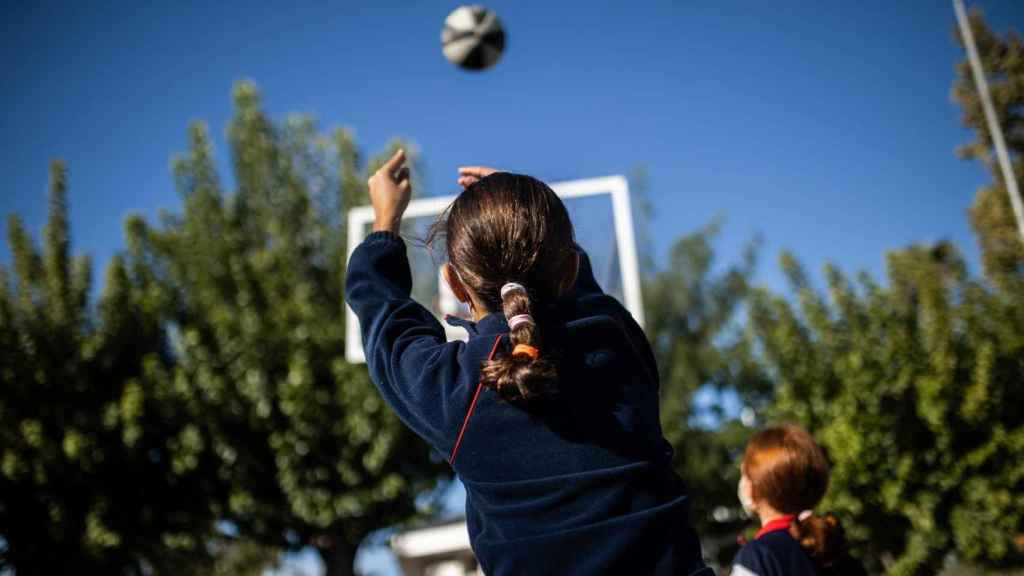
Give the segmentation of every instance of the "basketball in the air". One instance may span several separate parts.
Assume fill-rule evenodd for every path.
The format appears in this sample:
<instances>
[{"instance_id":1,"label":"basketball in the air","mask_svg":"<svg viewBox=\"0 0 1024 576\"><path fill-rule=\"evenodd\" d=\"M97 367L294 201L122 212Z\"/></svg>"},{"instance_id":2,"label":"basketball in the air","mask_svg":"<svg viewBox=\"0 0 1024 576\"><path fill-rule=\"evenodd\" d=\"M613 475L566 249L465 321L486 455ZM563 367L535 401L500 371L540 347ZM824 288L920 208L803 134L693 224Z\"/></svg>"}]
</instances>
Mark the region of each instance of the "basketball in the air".
<instances>
[{"instance_id":1,"label":"basketball in the air","mask_svg":"<svg viewBox=\"0 0 1024 576\"><path fill-rule=\"evenodd\" d=\"M449 14L445 21L441 36L443 53L450 62L464 69L477 71L486 69L495 64L500 58L504 49L506 40L505 33L495 13L480 5L465 5L457 8Z\"/></svg>"}]
</instances>

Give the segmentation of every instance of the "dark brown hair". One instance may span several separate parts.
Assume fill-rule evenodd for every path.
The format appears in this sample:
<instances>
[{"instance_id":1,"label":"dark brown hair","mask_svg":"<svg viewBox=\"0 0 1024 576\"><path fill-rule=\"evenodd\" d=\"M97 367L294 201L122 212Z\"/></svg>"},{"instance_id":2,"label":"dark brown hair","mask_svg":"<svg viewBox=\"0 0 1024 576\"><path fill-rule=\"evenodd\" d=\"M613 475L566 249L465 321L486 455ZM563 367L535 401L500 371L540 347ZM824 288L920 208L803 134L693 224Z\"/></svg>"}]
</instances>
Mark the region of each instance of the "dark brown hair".
<instances>
[{"instance_id":1,"label":"dark brown hair","mask_svg":"<svg viewBox=\"0 0 1024 576\"><path fill-rule=\"evenodd\" d=\"M790 423L767 428L755 434L748 442L742 464L742 470L751 482L751 497L756 501L763 501L780 513L795 515L812 510L826 494L829 481L829 467L826 454L810 434L800 427ZM795 519L788 528L790 533L819 566L829 566L838 558L846 554L847 544L844 532L837 517L831 513L820 517L810 514L801 519Z\"/></svg>"},{"instance_id":2,"label":"dark brown hair","mask_svg":"<svg viewBox=\"0 0 1024 576\"><path fill-rule=\"evenodd\" d=\"M543 306L555 301L571 285L576 268L576 254L573 228L564 204L546 184L529 176L498 172L481 179L466 188L434 225L428 236L428 243L433 246L439 236L444 235L448 262L460 281L472 291L490 312L502 311L507 319L522 314L533 315L533 322L523 322L510 332L510 346L485 363L482 370L483 383L509 400L527 399L552 390L557 377L556 364L541 335ZM536 359L524 354L511 355L517 344L532 346L540 352ZM502 286L511 282L522 284L526 289L509 291L503 299L500 293Z\"/></svg>"}]
</instances>

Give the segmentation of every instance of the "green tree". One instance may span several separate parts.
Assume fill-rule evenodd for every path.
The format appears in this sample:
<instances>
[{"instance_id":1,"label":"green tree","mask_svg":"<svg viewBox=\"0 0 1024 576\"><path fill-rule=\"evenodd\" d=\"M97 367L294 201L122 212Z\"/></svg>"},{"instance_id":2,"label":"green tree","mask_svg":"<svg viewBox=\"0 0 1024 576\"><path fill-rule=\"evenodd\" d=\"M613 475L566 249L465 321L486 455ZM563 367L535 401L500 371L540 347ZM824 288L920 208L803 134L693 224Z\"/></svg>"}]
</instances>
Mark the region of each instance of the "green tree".
<instances>
[{"instance_id":1,"label":"green tree","mask_svg":"<svg viewBox=\"0 0 1024 576\"><path fill-rule=\"evenodd\" d=\"M1024 297L1002 292L967 276L965 262L952 246L941 244L931 247L917 246L888 255L889 286L883 287L862 273L856 286L834 267L826 268L829 298L814 291L799 266L786 254L782 264L798 297L796 305L761 288L751 296L750 325L777 385L775 402L769 413L773 418L796 421L809 428L829 451L833 464L832 485L823 508L837 510L866 560L879 560L891 574L929 574L938 571L949 552L982 564L1005 565L1023 560L1013 541L1024 521L1024 387Z\"/></svg>"},{"instance_id":2,"label":"green tree","mask_svg":"<svg viewBox=\"0 0 1024 576\"><path fill-rule=\"evenodd\" d=\"M57 161L51 167L49 217L41 254L17 216L8 219L8 235L14 263L13 287L7 271L0 266L0 534L6 546L0 550L0 571L8 567L21 574L182 572L201 569L210 562L204 542L213 535L214 515L207 502L216 498L211 453L196 445L197 431L184 415L184 403L174 390L172 360L159 322L152 284L141 271L137 247L114 257L108 268L106 282L95 313L88 305L91 282L91 264L87 256L71 257L65 167ZM184 458L194 463L185 471L177 463Z\"/></svg>"},{"instance_id":3,"label":"green tree","mask_svg":"<svg viewBox=\"0 0 1024 576\"><path fill-rule=\"evenodd\" d=\"M960 150L963 156L985 160L997 182L979 191L970 217L981 243L984 277L971 279L962 255L949 243L911 247L888 254L886 286L863 273L853 283L832 265L825 268L829 296L816 292L793 257L785 253L781 262L796 295L795 302L759 288L750 301L750 328L771 376L777 381L775 402L767 414L806 425L829 451L833 464L832 485L824 507L838 511L863 557L894 575L936 574L949 556L1001 571L1024 562L1024 411L1024 251L991 153L990 142L966 64L962 64L953 93L964 106L966 124L976 130L979 140ZM1004 40L991 33L976 12L972 19L1018 174L1022 174L1021 106L1024 102L1024 62L1020 39L1012 32Z\"/></svg>"},{"instance_id":4,"label":"green tree","mask_svg":"<svg viewBox=\"0 0 1024 576\"><path fill-rule=\"evenodd\" d=\"M739 326L738 316L749 289L749 280L756 262L756 241L747 247L741 261L718 272L714 271L713 243L720 230L720 222L715 222L675 242L664 268L653 268L644 284L646 330L658 363L661 379L661 415L663 431L675 449L674 465L695 494L694 507L698 528L705 537L732 540L742 521L732 513L713 521L713 511L720 508L735 511L739 504L736 498L738 476L737 457L750 433L735 414L724 411L720 405L712 406L708 415L713 422L702 423L693 399L700 390L734 395L746 405L761 405L770 391L770 384L762 373ZM736 551L728 546L722 553L729 556ZM732 557L720 559L726 564Z\"/></svg>"},{"instance_id":5,"label":"green tree","mask_svg":"<svg viewBox=\"0 0 1024 576\"><path fill-rule=\"evenodd\" d=\"M281 569L281 552L278 548L265 545L253 540L219 538L213 542L211 552L214 558L213 566L203 573L207 576L261 576L266 573L268 569Z\"/></svg>"},{"instance_id":6,"label":"green tree","mask_svg":"<svg viewBox=\"0 0 1024 576\"><path fill-rule=\"evenodd\" d=\"M206 127L198 123L191 126L189 151L174 162L175 181L185 204L182 215L163 214L160 227L148 227L138 219L133 229L161 289L166 319L174 329L178 368L174 381L192 398L189 407L203 445L219 456L216 475L230 486L223 517L237 526L240 537L276 547L295 548L312 545L320 552L330 575L352 573L355 550L368 534L416 515L415 496L435 485L443 468L397 419L372 386L365 368L344 362L344 306L342 296L346 251L343 209L367 203L366 176L379 165L379 158L365 167L350 132L338 130L330 138L319 134L309 117L291 116L281 125L274 125L262 111L256 88L241 82L234 90L235 114L228 128L235 192L226 195L218 176Z\"/></svg>"}]
</instances>

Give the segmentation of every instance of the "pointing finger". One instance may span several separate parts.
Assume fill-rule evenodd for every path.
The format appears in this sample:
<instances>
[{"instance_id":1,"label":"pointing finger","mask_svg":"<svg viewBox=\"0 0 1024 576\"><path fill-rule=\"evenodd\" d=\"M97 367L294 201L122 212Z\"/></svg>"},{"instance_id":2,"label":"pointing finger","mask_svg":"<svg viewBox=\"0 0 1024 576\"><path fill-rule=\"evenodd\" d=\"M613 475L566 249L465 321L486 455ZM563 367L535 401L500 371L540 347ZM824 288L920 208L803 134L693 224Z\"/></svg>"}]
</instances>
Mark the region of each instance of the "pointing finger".
<instances>
[{"instance_id":1,"label":"pointing finger","mask_svg":"<svg viewBox=\"0 0 1024 576\"><path fill-rule=\"evenodd\" d=\"M406 159L404 149L398 149L395 153L383 166L387 173L391 174L396 172L400 166L404 163Z\"/></svg>"}]
</instances>

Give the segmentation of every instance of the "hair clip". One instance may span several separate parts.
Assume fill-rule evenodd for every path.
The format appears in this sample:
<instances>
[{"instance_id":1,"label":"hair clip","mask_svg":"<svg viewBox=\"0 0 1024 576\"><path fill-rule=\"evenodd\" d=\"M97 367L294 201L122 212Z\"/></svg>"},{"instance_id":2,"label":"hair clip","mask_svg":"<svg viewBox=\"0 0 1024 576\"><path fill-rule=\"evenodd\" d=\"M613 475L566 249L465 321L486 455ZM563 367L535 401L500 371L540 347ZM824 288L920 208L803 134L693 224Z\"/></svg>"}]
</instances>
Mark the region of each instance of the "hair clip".
<instances>
[{"instance_id":1,"label":"hair clip","mask_svg":"<svg viewBox=\"0 0 1024 576\"><path fill-rule=\"evenodd\" d=\"M527 314L520 314L512 317L508 319L508 323L510 330L516 330L518 326L528 323L529 324L534 324L534 321L531 315Z\"/></svg>"},{"instance_id":2,"label":"hair clip","mask_svg":"<svg viewBox=\"0 0 1024 576\"><path fill-rule=\"evenodd\" d=\"M512 358L523 357L528 357L533 360L537 360L539 356L539 350L532 346L525 344L517 344L514 348L512 354Z\"/></svg>"},{"instance_id":3,"label":"hair clip","mask_svg":"<svg viewBox=\"0 0 1024 576\"><path fill-rule=\"evenodd\" d=\"M500 296L503 301L509 292L516 291L521 291L526 293L526 288L522 285L518 283L513 282L509 282L502 286L500 292Z\"/></svg>"}]
</instances>

